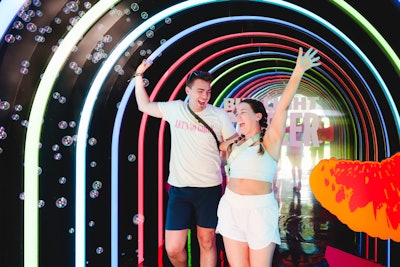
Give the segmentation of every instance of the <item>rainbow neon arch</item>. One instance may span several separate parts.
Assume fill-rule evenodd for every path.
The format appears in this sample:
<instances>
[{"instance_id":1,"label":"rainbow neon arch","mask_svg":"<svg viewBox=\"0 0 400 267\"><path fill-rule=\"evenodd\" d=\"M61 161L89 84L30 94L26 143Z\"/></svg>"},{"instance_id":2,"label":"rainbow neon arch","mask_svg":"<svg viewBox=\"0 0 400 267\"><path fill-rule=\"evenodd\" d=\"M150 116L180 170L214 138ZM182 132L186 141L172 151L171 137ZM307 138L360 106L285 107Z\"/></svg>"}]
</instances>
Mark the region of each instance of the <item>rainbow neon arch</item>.
<instances>
[{"instance_id":1,"label":"rainbow neon arch","mask_svg":"<svg viewBox=\"0 0 400 267\"><path fill-rule=\"evenodd\" d=\"M124 254L135 253L139 265L150 258L149 251L157 251L159 266L163 264L163 214L168 156L168 129L164 122L155 122L137 111L133 95L134 87L130 78L136 65L145 57L155 61L147 76L151 98L158 101L166 101L186 97L182 90L186 76L192 69L203 68L212 72L215 77L212 104L226 108L227 101L247 97L275 100L292 71L298 46L314 47L320 51L322 65L306 74L299 90L299 99L318 99L314 112L326 117L336 128L334 155L342 158L377 161L389 157L399 149L400 121L398 110L398 93L393 91L400 79L400 62L398 53L374 26L372 22L345 1L332 1L317 8L306 3L281 1L169 1L153 6L145 1L135 2L112 0L54 3L33 1L13 18L8 19L4 32L14 43L3 42L2 82L4 89L0 94L0 102L8 100L13 107L22 102L29 127L16 131L15 140L21 139L23 162L19 175L24 193L23 237L25 266L39 266L43 243L50 252L53 244L42 229L50 204L38 210L38 201L45 197L48 203L64 195L69 203L62 216L66 218L58 230L67 233L65 247L75 266L84 266L102 261L101 256L112 266L119 266ZM364 33L354 37L339 21L335 21L326 9L335 10L335 16L357 28ZM360 243L367 258L379 258L376 246L371 257L369 239L362 237ZM67 186L50 189L55 177L69 177ZM98 198L90 197L93 181L104 183ZM98 221L106 235L102 239L89 222ZM11 134L13 125L7 114L0 121ZM62 146L59 140L70 135L75 142L70 146ZM131 217L136 214L144 216L145 222L133 225ZM390 239L387 243L387 267L391 263ZM77 127L59 128L57 122L69 122ZM48 152L62 152L62 160L57 160ZM149 244L148 238L156 235L157 245ZM157 198L155 206L149 207L148 198ZM152 216L158 221L152 225L147 219ZM73 252L66 244L73 238ZM135 155L136 161L127 160L128 155ZM62 102L56 95L65 96L66 102ZM51 150L60 143L60 151ZM154 188L150 188L149 179L153 179ZM0 5L0 11L5 11L5 4ZM15 69L24 69L15 76ZM104 215L95 212L104 209ZM249 8L257 12L249 14ZM59 214L61 208L52 213ZM19 48L26 43L25 49Z\"/></svg>"}]
</instances>

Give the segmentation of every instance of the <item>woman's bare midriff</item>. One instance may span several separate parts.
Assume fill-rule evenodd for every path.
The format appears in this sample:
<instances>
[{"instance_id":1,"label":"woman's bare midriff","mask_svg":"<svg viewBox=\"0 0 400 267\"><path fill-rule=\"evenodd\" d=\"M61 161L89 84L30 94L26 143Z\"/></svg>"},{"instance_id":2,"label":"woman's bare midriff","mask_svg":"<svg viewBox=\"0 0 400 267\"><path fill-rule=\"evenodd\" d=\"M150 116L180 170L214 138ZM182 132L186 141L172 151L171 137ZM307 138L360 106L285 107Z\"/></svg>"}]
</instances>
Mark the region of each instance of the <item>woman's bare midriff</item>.
<instances>
[{"instance_id":1,"label":"woman's bare midriff","mask_svg":"<svg viewBox=\"0 0 400 267\"><path fill-rule=\"evenodd\" d=\"M238 194L245 195L258 195L267 194L272 192L272 184L269 182L255 180L240 178L229 178L229 180L227 186L230 190Z\"/></svg>"}]
</instances>

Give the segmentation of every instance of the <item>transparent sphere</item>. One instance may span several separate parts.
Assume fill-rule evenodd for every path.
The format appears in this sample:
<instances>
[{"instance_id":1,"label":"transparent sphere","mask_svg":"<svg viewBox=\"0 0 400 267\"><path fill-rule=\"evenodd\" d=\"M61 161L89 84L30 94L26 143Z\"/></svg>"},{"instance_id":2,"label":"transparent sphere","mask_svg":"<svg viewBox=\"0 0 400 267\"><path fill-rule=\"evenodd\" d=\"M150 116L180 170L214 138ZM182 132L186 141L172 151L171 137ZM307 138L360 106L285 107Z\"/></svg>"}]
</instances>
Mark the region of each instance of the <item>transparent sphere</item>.
<instances>
[{"instance_id":1,"label":"transparent sphere","mask_svg":"<svg viewBox=\"0 0 400 267\"><path fill-rule=\"evenodd\" d=\"M65 197L61 197L57 199L56 202L56 207L61 208L65 208L67 206L68 202L66 198Z\"/></svg>"},{"instance_id":2,"label":"transparent sphere","mask_svg":"<svg viewBox=\"0 0 400 267\"><path fill-rule=\"evenodd\" d=\"M138 225L144 223L145 218L144 215L139 214L135 214L132 219L133 223L136 225Z\"/></svg>"}]
</instances>

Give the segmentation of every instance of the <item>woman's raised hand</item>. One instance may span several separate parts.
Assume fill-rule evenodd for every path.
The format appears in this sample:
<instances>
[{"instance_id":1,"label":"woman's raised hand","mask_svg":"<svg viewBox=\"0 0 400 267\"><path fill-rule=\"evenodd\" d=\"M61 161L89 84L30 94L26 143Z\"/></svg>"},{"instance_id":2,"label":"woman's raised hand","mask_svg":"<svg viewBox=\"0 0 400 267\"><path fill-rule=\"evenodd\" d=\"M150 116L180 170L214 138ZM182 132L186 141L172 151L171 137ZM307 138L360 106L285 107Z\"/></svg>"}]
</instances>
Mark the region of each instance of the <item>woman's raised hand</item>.
<instances>
[{"instance_id":1,"label":"woman's raised hand","mask_svg":"<svg viewBox=\"0 0 400 267\"><path fill-rule=\"evenodd\" d=\"M296 64L296 65L300 67L305 71L313 67L320 65L322 63L319 61L320 57L315 55L318 53L318 50L311 48L308 49L306 53L305 52L303 56L303 48L301 47L300 46Z\"/></svg>"}]
</instances>

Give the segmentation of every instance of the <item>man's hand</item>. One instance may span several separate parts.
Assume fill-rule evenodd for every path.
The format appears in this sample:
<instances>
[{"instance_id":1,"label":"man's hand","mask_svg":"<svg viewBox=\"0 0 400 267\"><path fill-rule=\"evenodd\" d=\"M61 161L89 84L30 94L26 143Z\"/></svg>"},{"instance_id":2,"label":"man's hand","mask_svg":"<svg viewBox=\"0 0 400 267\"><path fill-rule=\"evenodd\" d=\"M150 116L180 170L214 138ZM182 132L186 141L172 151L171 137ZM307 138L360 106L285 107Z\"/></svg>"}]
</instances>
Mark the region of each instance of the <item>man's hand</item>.
<instances>
[{"instance_id":1,"label":"man's hand","mask_svg":"<svg viewBox=\"0 0 400 267\"><path fill-rule=\"evenodd\" d=\"M137 67L135 74L143 74L153 63L152 61L148 61L145 59L143 59L141 64Z\"/></svg>"}]
</instances>

